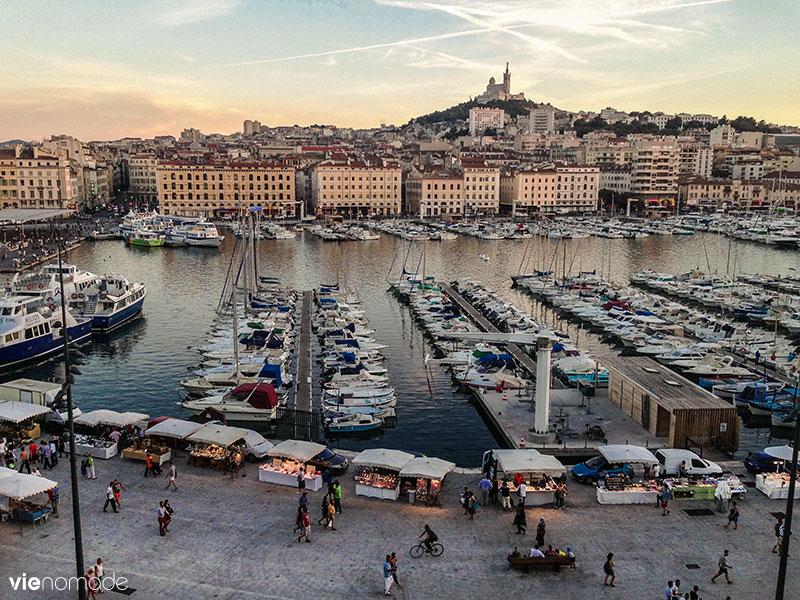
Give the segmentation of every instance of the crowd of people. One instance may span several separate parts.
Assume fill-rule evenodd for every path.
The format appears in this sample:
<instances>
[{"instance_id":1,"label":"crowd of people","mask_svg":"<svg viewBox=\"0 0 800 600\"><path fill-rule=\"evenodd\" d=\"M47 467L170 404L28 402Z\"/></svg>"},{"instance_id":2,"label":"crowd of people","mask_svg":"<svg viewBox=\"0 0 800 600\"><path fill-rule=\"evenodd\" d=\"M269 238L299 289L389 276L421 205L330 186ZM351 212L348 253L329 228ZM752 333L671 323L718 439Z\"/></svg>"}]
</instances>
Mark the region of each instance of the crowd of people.
<instances>
[{"instance_id":1,"label":"crowd of people","mask_svg":"<svg viewBox=\"0 0 800 600\"><path fill-rule=\"evenodd\" d=\"M317 523L327 529L335 530L336 515L342 513L341 503L343 494L340 482L333 478L329 470L325 469L321 477L326 486L326 492L323 496L321 506L321 516ZM305 480L302 471L298 474L298 491L300 495L295 517L294 533L298 535L298 543L305 539L306 543L311 543L311 518L309 514L309 502L308 493L305 488Z\"/></svg>"}]
</instances>

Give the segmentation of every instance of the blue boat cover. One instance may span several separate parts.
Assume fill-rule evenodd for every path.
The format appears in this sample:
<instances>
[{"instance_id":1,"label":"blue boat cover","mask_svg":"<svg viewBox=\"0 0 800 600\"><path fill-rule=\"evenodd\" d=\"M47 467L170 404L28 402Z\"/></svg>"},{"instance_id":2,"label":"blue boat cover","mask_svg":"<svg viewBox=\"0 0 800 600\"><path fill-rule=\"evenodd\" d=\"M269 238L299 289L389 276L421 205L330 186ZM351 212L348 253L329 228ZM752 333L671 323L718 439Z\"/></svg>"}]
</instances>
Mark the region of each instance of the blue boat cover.
<instances>
[{"instance_id":1,"label":"blue boat cover","mask_svg":"<svg viewBox=\"0 0 800 600\"><path fill-rule=\"evenodd\" d=\"M259 374L258 378L268 378L274 380L274 385L280 387L283 383L281 376L281 369L280 365L264 364Z\"/></svg>"}]
</instances>

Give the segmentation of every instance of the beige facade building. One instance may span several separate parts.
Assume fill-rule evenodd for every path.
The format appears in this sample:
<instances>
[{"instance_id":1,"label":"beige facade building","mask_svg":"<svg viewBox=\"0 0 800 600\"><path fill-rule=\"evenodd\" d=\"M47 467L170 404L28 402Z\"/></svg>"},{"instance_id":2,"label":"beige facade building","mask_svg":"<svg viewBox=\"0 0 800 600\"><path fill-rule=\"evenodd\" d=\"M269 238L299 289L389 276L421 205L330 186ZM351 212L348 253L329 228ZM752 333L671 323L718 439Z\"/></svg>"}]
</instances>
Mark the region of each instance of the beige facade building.
<instances>
[{"instance_id":1,"label":"beige facade building","mask_svg":"<svg viewBox=\"0 0 800 600\"><path fill-rule=\"evenodd\" d=\"M0 208L19 208L18 186L16 167L16 154L13 148L0 148Z\"/></svg>"},{"instance_id":2,"label":"beige facade building","mask_svg":"<svg viewBox=\"0 0 800 600\"><path fill-rule=\"evenodd\" d=\"M586 164L604 167L631 167L635 151L628 143L595 147L590 146L586 150Z\"/></svg>"},{"instance_id":3,"label":"beige facade building","mask_svg":"<svg viewBox=\"0 0 800 600\"><path fill-rule=\"evenodd\" d=\"M393 216L401 214L401 186L402 172L398 165L369 164L362 161L345 159L340 160L328 159L317 164L312 171L312 209L317 213L333 213L345 216L368 215Z\"/></svg>"},{"instance_id":4,"label":"beige facade building","mask_svg":"<svg viewBox=\"0 0 800 600\"><path fill-rule=\"evenodd\" d=\"M158 182L156 170L158 166L158 162L155 157L147 154L138 154L131 156L128 160L129 192L136 204L150 204L155 205L158 201Z\"/></svg>"},{"instance_id":5,"label":"beige facade building","mask_svg":"<svg viewBox=\"0 0 800 600\"><path fill-rule=\"evenodd\" d=\"M600 167L599 184L599 189L604 190L608 190L616 194L628 194L631 190L631 172L630 167L608 166Z\"/></svg>"},{"instance_id":6,"label":"beige facade building","mask_svg":"<svg viewBox=\"0 0 800 600\"><path fill-rule=\"evenodd\" d=\"M500 193L500 168L487 165L483 159L462 159L461 164L463 171L464 185L464 216L493 216L499 213Z\"/></svg>"},{"instance_id":7,"label":"beige facade building","mask_svg":"<svg viewBox=\"0 0 800 600\"><path fill-rule=\"evenodd\" d=\"M488 129L493 129L497 132L504 127L505 117L505 112L501 109L497 108L475 107L469 110L469 134L474 137L482 135Z\"/></svg>"},{"instance_id":8,"label":"beige facade building","mask_svg":"<svg viewBox=\"0 0 800 600\"><path fill-rule=\"evenodd\" d=\"M464 212L463 186L464 180L462 175L453 171L445 170L430 172L413 170L407 177L405 182L406 196L406 212L412 216L422 218L435 218L450 219L462 216Z\"/></svg>"},{"instance_id":9,"label":"beige facade building","mask_svg":"<svg viewBox=\"0 0 800 600\"><path fill-rule=\"evenodd\" d=\"M167 215L212 217L222 212L232 212L253 207L261 207L265 215L276 216L294 216L296 212L294 167L280 164L262 163L226 163L196 164L185 161L161 161L156 169L160 211Z\"/></svg>"},{"instance_id":10,"label":"beige facade building","mask_svg":"<svg viewBox=\"0 0 800 600\"><path fill-rule=\"evenodd\" d=\"M506 210L515 215L522 213L535 213L558 214L592 212L597 210L600 174L600 168L593 166L574 166L556 164L530 170L520 170L501 177L501 202Z\"/></svg>"},{"instance_id":11,"label":"beige facade building","mask_svg":"<svg viewBox=\"0 0 800 600\"><path fill-rule=\"evenodd\" d=\"M642 196L646 199L666 198L677 194L679 173L680 151L674 138L644 139L638 140L634 147L634 153L631 176L631 192Z\"/></svg>"},{"instance_id":12,"label":"beige facade building","mask_svg":"<svg viewBox=\"0 0 800 600\"><path fill-rule=\"evenodd\" d=\"M530 133L543 135L547 135L555 131L555 109L549 105L542 105L531 110L529 115L530 125Z\"/></svg>"},{"instance_id":13,"label":"beige facade building","mask_svg":"<svg viewBox=\"0 0 800 600\"><path fill-rule=\"evenodd\" d=\"M79 208L79 201L74 192L70 166L68 160L55 154L49 153L36 146L25 148L19 146L15 147L16 168L20 208Z\"/></svg>"}]
</instances>

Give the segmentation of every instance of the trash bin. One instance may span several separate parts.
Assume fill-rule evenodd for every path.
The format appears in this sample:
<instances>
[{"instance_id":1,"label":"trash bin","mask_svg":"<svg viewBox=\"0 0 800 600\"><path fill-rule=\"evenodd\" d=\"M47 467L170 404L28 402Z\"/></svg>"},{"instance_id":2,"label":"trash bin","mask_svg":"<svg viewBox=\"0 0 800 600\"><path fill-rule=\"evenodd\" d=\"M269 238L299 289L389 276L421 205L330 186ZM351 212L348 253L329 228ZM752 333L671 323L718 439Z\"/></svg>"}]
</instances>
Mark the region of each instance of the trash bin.
<instances>
[{"instance_id":1,"label":"trash bin","mask_svg":"<svg viewBox=\"0 0 800 600\"><path fill-rule=\"evenodd\" d=\"M409 493L409 504L413 505L415 502L415 490L410 490Z\"/></svg>"}]
</instances>

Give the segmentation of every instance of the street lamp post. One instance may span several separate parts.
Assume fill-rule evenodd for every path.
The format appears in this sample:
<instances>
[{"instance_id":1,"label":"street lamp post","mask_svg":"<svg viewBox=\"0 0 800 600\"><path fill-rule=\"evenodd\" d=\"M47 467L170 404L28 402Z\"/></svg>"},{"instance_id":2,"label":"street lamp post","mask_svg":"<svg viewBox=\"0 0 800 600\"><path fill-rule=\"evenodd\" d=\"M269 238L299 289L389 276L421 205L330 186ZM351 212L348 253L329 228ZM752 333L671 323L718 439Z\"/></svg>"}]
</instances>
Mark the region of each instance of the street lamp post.
<instances>
[{"instance_id":1,"label":"street lamp post","mask_svg":"<svg viewBox=\"0 0 800 600\"><path fill-rule=\"evenodd\" d=\"M784 591L786 580L787 563L791 534L792 517L797 474L798 446L800 446L800 413L797 406L797 377L795 380L795 423L792 458L790 470L790 477L784 525L784 534L782 544L780 551L780 559L778 577L776 588L775 600L784 600Z\"/></svg>"},{"instance_id":2,"label":"street lamp post","mask_svg":"<svg viewBox=\"0 0 800 600\"><path fill-rule=\"evenodd\" d=\"M74 427L74 416L71 385L74 376L70 371L68 327L66 317L66 304L64 288L62 261L62 243L60 223L59 222L58 237L58 253L59 281L61 296L62 333L64 342L63 348L65 380L61 388L66 392L68 419L70 466L74 533L76 568L78 580L78 600L86 600L87 595L83 552L80 510L78 474L76 460L76 451Z\"/></svg>"}]
</instances>

